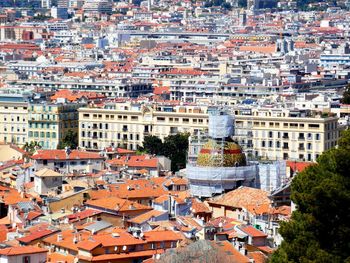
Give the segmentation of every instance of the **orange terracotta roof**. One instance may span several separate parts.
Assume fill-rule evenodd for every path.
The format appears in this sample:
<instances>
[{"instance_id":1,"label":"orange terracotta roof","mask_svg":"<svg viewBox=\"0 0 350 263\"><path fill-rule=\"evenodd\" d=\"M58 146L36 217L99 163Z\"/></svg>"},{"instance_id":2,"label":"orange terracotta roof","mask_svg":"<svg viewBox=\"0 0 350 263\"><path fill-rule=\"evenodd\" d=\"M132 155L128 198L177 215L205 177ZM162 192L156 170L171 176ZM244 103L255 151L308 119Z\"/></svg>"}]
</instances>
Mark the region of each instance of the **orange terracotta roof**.
<instances>
[{"instance_id":1,"label":"orange terracotta roof","mask_svg":"<svg viewBox=\"0 0 350 263\"><path fill-rule=\"evenodd\" d=\"M152 219L152 218L157 217L161 215L163 215L167 213L167 211L164 211L153 210L149 211L133 218L128 221L135 224L141 224Z\"/></svg>"},{"instance_id":2,"label":"orange terracotta roof","mask_svg":"<svg viewBox=\"0 0 350 263\"><path fill-rule=\"evenodd\" d=\"M48 254L47 263L59 263L63 262L68 263L72 263L76 262L75 259L76 258L72 255L64 255L60 253L50 253L52 254Z\"/></svg>"},{"instance_id":3,"label":"orange terracotta roof","mask_svg":"<svg viewBox=\"0 0 350 263\"><path fill-rule=\"evenodd\" d=\"M154 250L149 250L133 252L118 254L106 254L97 256L89 257L79 256L79 258L83 260L87 260L92 262L99 261L121 260L123 259L136 258L150 257L156 254L160 254L165 252L164 251L163 249L158 249Z\"/></svg>"},{"instance_id":4,"label":"orange terracotta roof","mask_svg":"<svg viewBox=\"0 0 350 263\"><path fill-rule=\"evenodd\" d=\"M45 229L46 230L41 230L30 234L26 236L17 239L17 240L23 243L27 243L27 244L38 239L40 239L57 232L59 230L55 230Z\"/></svg>"},{"instance_id":5,"label":"orange terracotta roof","mask_svg":"<svg viewBox=\"0 0 350 263\"><path fill-rule=\"evenodd\" d=\"M185 238L179 233L169 230L151 230L153 231L144 232L144 239L148 242L170 241L179 241Z\"/></svg>"},{"instance_id":6,"label":"orange terracotta roof","mask_svg":"<svg viewBox=\"0 0 350 263\"><path fill-rule=\"evenodd\" d=\"M219 242L220 243L212 241L213 244L216 245L221 254L227 255L227 262L244 263L249 263L250 261L251 260L247 257L243 255L237 250L234 247L231 243L227 241Z\"/></svg>"},{"instance_id":7,"label":"orange terracotta roof","mask_svg":"<svg viewBox=\"0 0 350 263\"><path fill-rule=\"evenodd\" d=\"M28 254L45 253L49 250L41 248L34 246L21 246L19 247L12 247L1 249L0 250L0 255L8 256L12 256Z\"/></svg>"},{"instance_id":8,"label":"orange terracotta roof","mask_svg":"<svg viewBox=\"0 0 350 263\"><path fill-rule=\"evenodd\" d=\"M254 263L267 263L268 261L268 257L263 253L259 251L251 251L253 252L248 252L248 257L253 259L254 261Z\"/></svg>"},{"instance_id":9,"label":"orange terracotta roof","mask_svg":"<svg viewBox=\"0 0 350 263\"><path fill-rule=\"evenodd\" d=\"M98 208L113 210L117 212L122 212L138 210L149 210L153 209L151 207L139 204L138 203L116 197L106 197L100 199L94 200L90 200L86 202L86 205L89 205Z\"/></svg>"},{"instance_id":10,"label":"orange terracotta roof","mask_svg":"<svg viewBox=\"0 0 350 263\"><path fill-rule=\"evenodd\" d=\"M108 161L106 162L112 166L122 166L126 165L129 167L151 168L157 168L158 166L158 158L154 157L151 157L147 155L137 155L133 156L121 156L120 158L116 158Z\"/></svg>"},{"instance_id":11,"label":"orange terracotta roof","mask_svg":"<svg viewBox=\"0 0 350 263\"><path fill-rule=\"evenodd\" d=\"M93 152L84 151L72 150L68 157L65 151L66 150L38 150L37 154L35 154L30 158L37 160L41 159L48 160L61 160L90 159L104 159L104 157L97 153Z\"/></svg>"},{"instance_id":12,"label":"orange terracotta roof","mask_svg":"<svg viewBox=\"0 0 350 263\"><path fill-rule=\"evenodd\" d=\"M266 236L268 235L263 232L257 229L250 225L242 225L238 227L240 228L238 229L240 229L248 235L252 237L268 237Z\"/></svg>"},{"instance_id":13,"label":"orange terracotta roof","mask_svg":"<svg viewBox=\"0 0 350 263\"><path fill-rule=\"evenodd\" d=\"M194 214L199 213L212 213L212 212L207 205L196 198L192 198L192 210Z\"/></svg>"},{"instance_id":14,"label":"orange terracotta roof","mask_svg":"<svg viewBox=\"0 0 350 263\"><path fill-rule=\"evenodd\" d=\"M306 168L312 165L315 165L315 163L311 162L301 162L287 161L287 166L291 169L293 173L296 172L301 172Z\"/></svg>"},{"instance_id":15,"label":"orange terracotta roof","mask_svg":"<svg viewBox=\"0 0 350 263\"><path fill-rule=\"evenodd\" d=\"M251 52L262 53L274 53L276 51L276 47L274 45L272 46L267 45L265 46L240 46L239 49L241 51Z\"/></svg>"},{"instance_id":16,"label":"orange terracotta roof","mask_svg":"<svg viewBox=\"0 0 350 263\"><path fill-rule=\"evenodd\" d=\"M246 208L250 212L255 214L259 214L268 213L271 206L270 205L271 202L266 191L259 189L248 187L243 186L238 188L223 195L213 198L207 203L212 204L210 203L217 204L231 207L242 208Z\"/></svg>"}]
</instances>

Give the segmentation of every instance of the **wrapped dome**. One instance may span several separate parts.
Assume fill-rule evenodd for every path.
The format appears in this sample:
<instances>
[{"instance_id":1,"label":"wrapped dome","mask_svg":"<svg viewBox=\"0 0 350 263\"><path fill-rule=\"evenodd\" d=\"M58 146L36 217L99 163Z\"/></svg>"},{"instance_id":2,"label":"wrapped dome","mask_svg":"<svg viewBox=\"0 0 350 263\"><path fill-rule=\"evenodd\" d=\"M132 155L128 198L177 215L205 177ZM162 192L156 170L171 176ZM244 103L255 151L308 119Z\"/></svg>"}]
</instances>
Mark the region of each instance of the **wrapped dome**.
<instances>
[{"instance_id":1,"label":"wrapped dome","mask_svg":"<svg viewBox=\"0 0 350 263\"><path fill-rule=\"evenodd\" d=\"M211 138L201 149L197 159L197 166L221 167L246 166L246 159L245 155L242 151L241 147L236 143L230 140L225 140L222 145L220 140L219 142Z\"/></svg>"}]
</instances>

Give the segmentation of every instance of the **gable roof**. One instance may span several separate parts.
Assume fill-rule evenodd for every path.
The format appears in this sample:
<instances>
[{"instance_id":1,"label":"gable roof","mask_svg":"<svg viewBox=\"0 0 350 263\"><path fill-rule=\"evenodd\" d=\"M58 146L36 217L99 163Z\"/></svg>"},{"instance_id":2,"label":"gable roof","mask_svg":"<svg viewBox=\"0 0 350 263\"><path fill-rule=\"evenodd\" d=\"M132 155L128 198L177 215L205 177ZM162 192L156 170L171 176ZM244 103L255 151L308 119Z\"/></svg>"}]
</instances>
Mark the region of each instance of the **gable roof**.
<instances>
[{"instance_id":1,"label":"gable roof","mask_svg":"<svg viewBox=\"0 0 350 263\"><path fill-rule=\"evenodd\" d=\"M268 192L263 190L249 187L242 186L223 195L211 199L213 200L208 201L209 204L214 204L237 208L246 209L250 212L255 214L259 214L268 213L270 206L271 202L268 196Z\"/></svg>"},{"instance_id":2,"label":"gable roof","mask_svg":"<svg viewBox=\"0 0 350 263\"><path fill-rule=\"evenodd\" d=\"M11 256L13 256L27 254L45 253L49 250L33 246L21 246L19 247L12 247L1 249L0 250L0 255Z\"/></svg>"},{"instance_id":3,"label":"gable roof","mask_svg":"<svg viewBox=\"0 0 350 263\"><path fill-rule=\"evenodd\" d=\"M44 168L40 170L35 173L35 176L40 177L62 177L62 174L59 173L47 168Z\"/></svg>"},{"instance_id":4,"label":"gable roof","mask_svg":"<svg viewBox=\"0 0 350 263\"><path fill-rule=\"evenodd\" d=\"M128 221L135 224L141 224L145 222L150 220L151 218L158 217L162 215L167 214L167 211L164 211L153 210L149 211L133 218L130 220Z\"/></svg>"},{"instance_id":5,"label":"gable roof","mask_svg":"<svg viewBox=\"0 0 350 263\"><path fill-rule=\"evenodd\" d=\"M35 160L74 160L87 159L85 160L92 159L103 159L105 158L98 153L85 151L74 150L71 150L70 154L68 155L67 155L65 150L38 150L36 154L34 154L31 158Z\"/></svg>"},{"instance_id":6,"label":"gable roof","mask_svg":"<svg viewBox=\"0 0 350 263\"><path fill-rule=\"evenodd\" d=\"M89 206L97 207L103 209L115 210L117 212L122 212L136 210L148 210L152 209L151 207L139 204L138 203L116 197L105 197L107 198L103 198L95 200L90 200L86 202L86 205L91 205Z\"/></svg>"}]
</instances>

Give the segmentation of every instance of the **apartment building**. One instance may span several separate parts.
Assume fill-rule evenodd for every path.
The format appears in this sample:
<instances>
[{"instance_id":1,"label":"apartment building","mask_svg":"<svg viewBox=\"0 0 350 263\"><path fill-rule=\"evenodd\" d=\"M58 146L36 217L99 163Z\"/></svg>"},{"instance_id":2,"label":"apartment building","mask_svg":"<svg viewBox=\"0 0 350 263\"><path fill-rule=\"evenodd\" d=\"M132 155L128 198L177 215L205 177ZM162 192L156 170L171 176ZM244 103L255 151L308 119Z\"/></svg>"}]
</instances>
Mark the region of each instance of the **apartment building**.
<instances>
[{"instance_id":1,"label":"apartment building","mask_svg":"<svg viewBox=\"0 0 350 263\"><path fill-rule=\"evenodd\" d=\"M186 132L195 133L201 130L206 130L208 126L208 107L190 106L154 105L123 103L115 103L111 104L107 104L102 108L79 108L79 146L89 149L102 149L108 147L121 147L136 150L138 145L142 145L145 135L155 135L162 139L171 134L175 134L179 132Z\"/></svg>"},{"instance_id":2,"label":"apartment building","mask_svg":"<svg viewBox=\"0 0 350 263\"><path fill-rule=\"evenodd\" d=\"M266 108L252 109L233 109L235 116L235 137L239 143L251 157L273 160L280 160L284 159L314 161L322 152L335 146L339 137L338 117L324 113L317 113L306 110L297 110ZM135 150L138 145L142 145L143 140L146 135L154 135L163 139L167 136L179 132L189 132L194 135L208 131L208 112L217 108L206 106L180 106L158 105L151 106L138 104L122 103L106 104L103 108L79 108L79 146L89 149L102 149L106 147L124 147Z\"/></svg>"},{"instance_id":3,"label":"apartment building","mask_svg":"<svg viewBox=\"0 0 350 263\"><path fill-rule=\"evenodd\" d=\"M112 81L101 81L97 80L91 81L78 81L70 79L65 79L54 81L50 81L41 79L35 80L19 80L15 83L22 86L31 87L35 87L55 89L65 89L82 91L93 92L98 92L108 97L127 97L136 98L139 96L153 92L152 91L152 83L145 82L141 80L135 79L119 78Z\"/></svg>"},{"instance_id":4,"label":"apartment building","mask_svg":"<svg viewBox=\"0 0 350 263\"><path fill-rule=\"evenodd\" d=\"M37 141L41 145L43 149L56 149L59 143L63 140L64 136L69 130L78 131L78 113L77 109L81 107L85 106L85 104L76 103L66 104L51 104L47 103L41 104L30 104L28 112L28 142Z\"/></svg>"},{"instance_id":5,"label":"apartment building","mask_svg":"<svg viewBox=\"0 0 350 263\"><path fill-rule=\"evenodd\" d=\"M23 146L27 142L28 138L28 103L24 100L23 96L20 96L5 94L0 96L0 141L6 143L13 143L19 146Z\"/></svg>"},{"instance_id":6,"label":"apartment building","mask_svg":"<svg viewBox=\"0 0 350 263\"><path fill-rule=\"evenodd\" d=\"M317 157L327 150L335 146L339 137L340 129L338 125L338 118L333 114L322 113L304 110L272 109L274 108L263 109L243 109L235 110L235 135L241 145L243 145L253 157L259 157L263 159L276 160L286 159L295 160L316 161Z\"/></svg>"}]
</instances>

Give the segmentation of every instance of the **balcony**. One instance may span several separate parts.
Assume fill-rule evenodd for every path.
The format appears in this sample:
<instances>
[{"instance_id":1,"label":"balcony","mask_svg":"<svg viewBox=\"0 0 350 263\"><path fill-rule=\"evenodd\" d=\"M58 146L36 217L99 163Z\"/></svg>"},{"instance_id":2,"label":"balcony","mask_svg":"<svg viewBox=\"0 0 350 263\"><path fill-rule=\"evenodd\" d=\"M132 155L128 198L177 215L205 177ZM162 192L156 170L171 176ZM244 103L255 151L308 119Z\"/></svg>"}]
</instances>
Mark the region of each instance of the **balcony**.
<instances>
[{"instance_id":1,"label":"balcony","mask_svg":"<svg viewBox=\"0 0 350 263\"><path fill-rule=\"evenodd\" d=\"M305 149L305 147L298 147L299 152L300 151L304 151Z\"/></svg>"},{"instance_id":2,"label":"balcony","mask_svg":"<svg viewBox=\"0 0 350 263\"><path fill-rule=\"evenodd\" d=\"M298 140L304 141L305 139L305 137L298 137Z\"/></svg>"},{"instance_id":3,"label":"balcony","mask_svg":"<svg viewBox=\"0 0 350 263\"><path fill-rule=\"evenodd\" d=\"M289 136L284 136L286 135L282 136L283 139L289 139Z\"/></svg>"},{"instance_id":4,"label":"balcony","mask_svg":"<svg viewBox=\"0 0 350 263\"><path fill-rule=\"evenodd\" d=\"M289 150L289 147L287 146L283 146L282 149L285 150Z\"/></svg>"}]
</instances>

